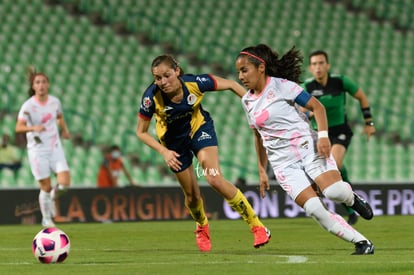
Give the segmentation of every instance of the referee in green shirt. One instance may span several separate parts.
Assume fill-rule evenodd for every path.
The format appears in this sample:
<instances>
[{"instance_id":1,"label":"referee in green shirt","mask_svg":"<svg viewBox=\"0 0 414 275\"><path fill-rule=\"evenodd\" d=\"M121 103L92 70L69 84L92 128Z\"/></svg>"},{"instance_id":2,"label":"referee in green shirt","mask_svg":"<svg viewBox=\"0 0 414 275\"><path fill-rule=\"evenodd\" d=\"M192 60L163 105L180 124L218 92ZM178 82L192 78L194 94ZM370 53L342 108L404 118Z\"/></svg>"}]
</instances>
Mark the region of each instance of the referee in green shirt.
<instances>
[{"instance_id":1,"label":"referee in green shirt","mask_svg":"<svg viewBox=\"0 0 414 275\"><path fill-rule=\"evenodd\" d=\"M327 53L322 50L312 52L309 56L309 71L312 73L313 77L305 81L303 85L304 89L317 98L325 107L328 120L329 132L329 136L332 146L331 152L343 177L344 181L350 183L343 161L348 147L352 139L353 133L347 121L346 108L345 109L346 99L346 93L348 93L355 99L359 101L360 106L365 122L365 126L363 132L368 138L375 134L375 128L370 109L369 103L366 95L360 87L355 82L345 75L335 75L329 73L330 67ZM349 213L348 224L354 224L357 222L357 215L352 209L344 205ZM312 113L308 111L306 112L311 121L312 125L316 130L316 122L312 118Z\"/></svg>"}]
</instances>

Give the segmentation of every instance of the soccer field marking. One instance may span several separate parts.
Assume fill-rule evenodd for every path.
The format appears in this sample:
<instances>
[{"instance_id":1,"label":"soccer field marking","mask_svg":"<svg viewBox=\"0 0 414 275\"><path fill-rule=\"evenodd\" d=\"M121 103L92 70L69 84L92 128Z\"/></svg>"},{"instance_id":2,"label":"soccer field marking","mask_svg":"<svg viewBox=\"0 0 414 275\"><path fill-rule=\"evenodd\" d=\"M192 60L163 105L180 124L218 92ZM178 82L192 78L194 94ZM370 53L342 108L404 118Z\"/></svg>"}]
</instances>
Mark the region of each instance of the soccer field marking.
<instances>
[{"instance_id":1,"label":"soccer field marking","mask_svg":"<svg viewBox=\"0 0 414 275\"><path fill-rule=\"evenodd\" d=\"M264 258L260 257L256 259L235 261L230 261L226 260L220 261L216 260L210 261L204 261L203 259L203 264L213 265L226 264L237 264L246 263L251 264L274 263L278 263L283 264L287 263L289 264L304 263L308 261L307 257L299 255L264 255ZM71 263L67 262L65 265L69 264L72 265L86 265L90 266L97 265L119 265L119 263ZM141 264L146 265L155 265L159 264L166 265L170 265L181 264L180 262L174 263L176 262L146 262L144 263L132 263L139 265ZM29 262L15 262L13 263L0 263L0 265L11 265L28 264L32 264ZM199 261L186 262L192 264L199 264Z\"/></svg>"},{"instance_id":2,"label":"soccer field marking","mask_svg":"<svg viewBox=\"0 0 414 275\"><path fill-rule=\"evenodd\" d=\"M203 265L211 265L234 264L241 264L245 263L252 264L296 264L300 263L313 264L347 264L345 265L354 264L366 264L377 265L379 262L353 261L325 261L321 262L315 261L308 261L308 258L304 256L291 256L275 255L273 257L282 258L286 259L281 261L258 260L236 261L202 261ZM158 265L181 265L181 262L145 262L141 263L133 262L126 263L126 262L119 263L111 262L80 263L75 263L68 261L61 265L69 266L117 266L121 265L126 266L126 265L131 266ZM36 265L41 264L38 262L2 262L0 266L7 266L30 265ZM406 263L414 264L414 261L392 261L388 264L408 264ZM200 261L191 261L186 264L200 264Z\"/></svg>"},{"instance_id":3,"label":"soccer field marking","mask_svg":"<svg viewBox=\"0 0 414 275\"><path fill-rule=\"evenodd\" d=\"M286 256L288 260L286 261L289 263L304 263L308 261L308 258L306 256L302 256L298 255L300 256Z\"/></svg>"},{"instance_id":4,"label":"soccer field marking","mask_svg":"<svg viewBox=\"0 0 414 275\"><path fill-rule=\"evenodd\" d=\"M267 257L260 257L256 259L235 261L230 261L226 260L220 261L221 260L205 261L203 259L203 264L208 265L238 264L248 263L249 264L262 264L266 263L285 264L291 264L304 263L308 261L308 257L297 255L264 255ZM183 264L180 262L158 262L132 263L128 265L170 265ZM86 266L103 265L113 266L114 265L118 265L121 263L104 263L100 262L94 263L74 263L66 262L65 265L82 265ZM7 263L0 263L0 265L23 265L34 264L29 262L12 262ZM199 264L201 261L191 261L187 264ZM128 264L128 263L122 263L122 265Z\"/></svg>"}]
</instances>

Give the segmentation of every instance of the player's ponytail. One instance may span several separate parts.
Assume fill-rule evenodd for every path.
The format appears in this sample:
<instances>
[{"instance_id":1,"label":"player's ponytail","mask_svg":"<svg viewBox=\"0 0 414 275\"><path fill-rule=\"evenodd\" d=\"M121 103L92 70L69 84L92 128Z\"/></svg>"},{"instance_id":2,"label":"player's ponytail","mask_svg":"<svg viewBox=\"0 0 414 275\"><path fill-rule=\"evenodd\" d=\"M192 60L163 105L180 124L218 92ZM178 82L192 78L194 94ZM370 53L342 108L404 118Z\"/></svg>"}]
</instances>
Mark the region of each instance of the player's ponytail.
<instances>
[{"instance_id":1,"label":"player's ponytail","mask_svg":"<svg viewBox=\"0 0 414 275\"><path fill-rule=\"evenodd\" d=\"M293 47L278 60L277 59L276 65L278 69L280 78L284 78L297 83L301 83L300 77L302 73L303 56L299 50L295 49L295 45Z\"/></svg>"},{"instance_id":2,"label":"player's ponytail","mask_svg":"<svg viewBox=\"0 0 414 275\"><path fill-rule=\"evenodd\" d=\"M296 50L294 46L285 54L279 59L279 54L268 46L264 44L259 44L256 46L251 46L244 49L239 53L238 57L242 55L246 55L249 59L249 61L257 67L261 64L265 64L265 71L266 75L281 78L300 83L300 77L302 70L303 57L300 51Z\"/></svg>"}]
</instances>

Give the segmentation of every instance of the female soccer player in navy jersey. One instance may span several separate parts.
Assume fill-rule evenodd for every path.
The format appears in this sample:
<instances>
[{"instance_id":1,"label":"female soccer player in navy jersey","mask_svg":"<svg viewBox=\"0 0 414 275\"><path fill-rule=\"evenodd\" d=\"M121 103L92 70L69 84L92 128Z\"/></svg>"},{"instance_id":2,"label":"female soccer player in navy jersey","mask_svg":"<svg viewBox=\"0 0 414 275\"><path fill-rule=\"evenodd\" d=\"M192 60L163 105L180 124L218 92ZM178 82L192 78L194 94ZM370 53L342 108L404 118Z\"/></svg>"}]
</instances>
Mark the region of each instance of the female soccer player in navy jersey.
<instances>
[{"instance_id":1,"label":"female soccer player in navy jersey","mask_svg":"<svg viewBox=\"0 0 414 275\"><path fill-rule=\"evenodd\" d=\"M322 203L315 188L318 188L326 198L336 201L342 202L356 210L363 217L370 220L373 216L372 209L368 204L353 192L349 184L343 181L333 158L330 154L331 147L328 135L328 125L325 109L321 103L298 85L301 72L302 57L299 51L293 48L279 59L279 55L266 45L260 44L256 46L247 47L240 52L236 60L236 68L239 79L249 90L242 98L242 104L247 116L249 124L254 133L259 165L260 189L261 195L265 196L265 190L269 190L269 184L266 168L268 159L272 167L278 183L288 194L291 198L319 223L325 230L345 240L355 244L355 254L374 254L374 246L369 240L349 225L340 215L328 211ZM299 106L312 110L318 126L318 132L313 131L306 116L301 110Z\"/></svg>"},{"instance_id":2,"label":"female soccer player in navy jersey","mask_svg":"<svg viewBox=\"0 0 414 275\"><path fill-rule=\"evenodd\" d=\"M29 99L24 102L20 109L16 126L16 133L26 133L28 153L28 158L32 173L34 177L40 184L39 204L42 215L42 225L45 227L54 227L53 218L55 214L54 200L56 193L70 185L70 176L69 169L62 146L59 133L58 126L62 129L62 137L66 139L70 139L70 134L64 119L60 100L56 97L49 94L49 80L46 74L32 70L31 69L29 79L30 83L29 94ZM58 185L52 189L51 178L52 173L56 175Z\"/></svg>"},{"instance_id":3,"label":"female soccer player in navy jersey","mask_svg":"<svg viewBox=\"0 0 414 275\"><path fill-rule=\"evenodd\" d=\"M211 244L208 220L205 213L203 203L194 168L192 164L193 156L196 156L204 171L208 171L205 176L207 181L216 191L222 195L233 209L238 212L245 221L249 224L254 235L254 247L257 248L266 244L270 238L270 233L256 215L250 204L239 190L222 176L219 164L218 149L218 144L213 122L208 112L202 108L201 102L206 91L231 90L240 97L245 94L245 89L235 81L208 74L194 75L184 74L177 61L171 55L160 55L153 60L151 68L154 81L146 90L143 95L139 112L136 133L139 139L162 155L166 163L174 173L181 186L185 196L185 204L196 223L196 243L201 251L211 251ZM155 115L157 140L148 132L151 119Z\"/></svg>"}]
</instances>

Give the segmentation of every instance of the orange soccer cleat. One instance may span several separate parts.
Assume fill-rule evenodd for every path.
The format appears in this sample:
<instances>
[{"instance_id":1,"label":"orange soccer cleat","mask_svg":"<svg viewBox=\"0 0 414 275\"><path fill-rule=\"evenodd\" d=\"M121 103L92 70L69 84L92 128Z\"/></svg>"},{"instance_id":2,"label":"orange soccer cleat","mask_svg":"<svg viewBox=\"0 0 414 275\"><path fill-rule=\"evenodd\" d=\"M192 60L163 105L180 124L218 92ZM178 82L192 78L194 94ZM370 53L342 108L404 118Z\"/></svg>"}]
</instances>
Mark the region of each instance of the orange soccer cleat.
<instances>
[{"instance_id":1,"label":"orange soccer cleat","mask_svg":"<svg viewBox=\"0 0 414 275\"><path fill-rule=\"evenodd\" d=\"M207 252L211 250L211 243L209 230L209 226L208 224L204 226L197 225L197 227L195 231L196 237L196 242L198 247L201 252Z\"/></svg>"},{"instance_id":2,"label":"orange soccer cleat","mask_svg":"<svg viewBox=\"0 0 414 275\"><path fill-rule=\"evenodd\" d=\"M254 235L254 247L257 248L263 246L268 243L271 237L271 235L270 230L265 227L261 226L254 226L252 229L252 231Z\"/></svg>"}]
</instances>

